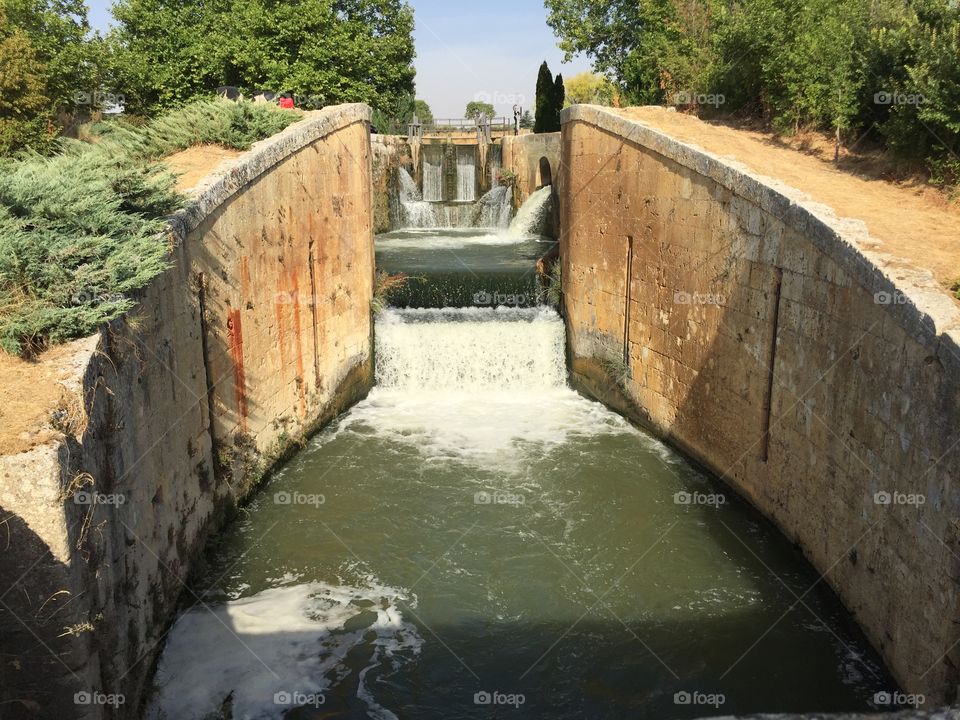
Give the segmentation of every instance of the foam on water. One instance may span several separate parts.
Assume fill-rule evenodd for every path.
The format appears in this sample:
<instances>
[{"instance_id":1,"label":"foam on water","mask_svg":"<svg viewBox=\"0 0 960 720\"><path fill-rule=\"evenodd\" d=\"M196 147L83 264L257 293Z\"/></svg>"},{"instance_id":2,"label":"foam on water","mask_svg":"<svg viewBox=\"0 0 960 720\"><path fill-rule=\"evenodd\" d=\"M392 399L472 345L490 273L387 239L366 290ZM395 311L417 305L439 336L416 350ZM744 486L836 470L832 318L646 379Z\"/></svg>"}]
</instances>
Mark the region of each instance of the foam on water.
<instances>
[{"instance_id":1,"label":"foam on water","mask_svg":"<svg viewBox=\"0 0 960 720\"><path fill-rule=\"evenodd\" d=\"M439 234L436 229L431 230L423 229L418 233L416 229L406 228L401 237L379 237L377 241L378 246L395 249L461 249L473 246L501 246L516 245L522 243L526 239L509 237L504 234L488 232L481 228L476 228L474 232L469 233L465 230L456 234Z\"/></svg>"},{"instance_id":2,"label":"foam on water","mask_svg":"<svg viewBox=\"0 0 960 720\"><path fill-rule=\"evenodd\" d=\"M430 456L452 457L489 467L515 470L530 453L539 454L546 447L562 444L572 435L589 436L607 433L636 432L626 421L598 404L586 400L567 387L564 354L564 326L558 315L551 309L467 308L436 310L428 309L386 310L376 322L377 388L344 419L338 432L362 428L372 429L377 435L412 444Z\"/></svg>"},{"instance_id":3,"label":"foam on water","mask_svg":"<svg viewBox=\"0 0 960 720\"><path fill-rule=\"evenodd\" d=\"M171 631L155 678L159 691L146 716L151 720L188 720L207 717L232 693L233 718L281 718L290 707L276 702L278 694L321 695L344 677L343 661L349 651L375 632L374 649L369 665L361 671L356 696L365 702L372 718L394 718L376 703L365 683L367 672L388 662L393 668L416 657L423 642L415 626L404 621L397 604L410 601L404 591L377 583L370 577L364 587L347 587L317 582L269 589L245 598L193 608L180 616ZM356 621L364 613L372 616L368 622ZM237 647L231 654L222 652L223 647Z\"/></svg>"}]
</instances>

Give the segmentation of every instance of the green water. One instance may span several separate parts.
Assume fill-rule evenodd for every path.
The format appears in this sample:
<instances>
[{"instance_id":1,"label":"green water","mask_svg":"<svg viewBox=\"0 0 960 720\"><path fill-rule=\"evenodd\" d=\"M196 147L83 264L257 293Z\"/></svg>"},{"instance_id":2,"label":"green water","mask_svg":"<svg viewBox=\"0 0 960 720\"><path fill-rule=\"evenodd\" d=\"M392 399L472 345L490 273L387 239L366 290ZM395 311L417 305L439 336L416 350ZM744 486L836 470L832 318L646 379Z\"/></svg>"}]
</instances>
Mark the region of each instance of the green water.
<instances>
[{"instance_id":1,"label":"green water","mask_svg":"<svg viewBox=\"0 0 960 720\"><path fill-rule=\"evenodd\" d=\"M377 320L377 386L363 402L323 432L266 484L241 517L216 541L197 591L204 601L185 611L172 630L157 673L158 694L149 717L200 718L228 700L234 718L631 718L670 719L765 712L869 710L876 692L895 686L824 582L780 534L744 504L663 444L565 386L563 321L548 309L466 308L457 310L389 310Z\"/></svg>"},{"instance_id":2,"label":"green water","mask_svg":"<svg viewBox=\"0 0 960 720\"><path fill-rule=\"evenodd\" d=\"M534 263L555 243L530 237L520 242L508 239L503 231L472 228L437 230L411 229L396 231L377 236L377 267L392 274L403 273L414 278L406 287L395 292L390 299L392 305L398 307L425 307L436 308L499 304L514 307L531 307L537 304L538 286ZM430 252L424 252L424 243L430 243Z\"/></svg>"}]
</instances>

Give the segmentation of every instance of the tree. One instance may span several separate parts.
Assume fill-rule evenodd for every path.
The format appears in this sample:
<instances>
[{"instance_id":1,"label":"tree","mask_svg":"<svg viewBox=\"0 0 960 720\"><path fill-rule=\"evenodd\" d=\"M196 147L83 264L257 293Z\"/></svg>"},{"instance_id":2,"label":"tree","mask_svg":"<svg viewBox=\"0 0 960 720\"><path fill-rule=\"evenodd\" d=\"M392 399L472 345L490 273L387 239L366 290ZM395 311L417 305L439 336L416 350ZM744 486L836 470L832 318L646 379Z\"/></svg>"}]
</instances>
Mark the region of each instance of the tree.
<instances>
[{"instance_id":1,"label":"tree","mask_svg":"<svg viewBox=\"0 0 960 720\"><path fill-rule=\"evenodd\" d=\"M532 129L534 126L534 120L529 110L524 110L519 122L520 128L527 129Z\"/></svg>"},{"instance_id":2,"label":"tree","mask_svg":"<svg viewBox=\"0 0 960 720\"><path fill-rule=\"evenodd\" d=\"M551 115L551 110L554 79L546 61L540 65L536 87L534 133L540 133L549 132L549 119Z\"/></svg>"},{"instance_id":3,"label":"tree","mask_svg":"<svg viewBox=\"0 0 960 720\"><path fill-rule=\"evenodd\" d=\"M414 104L414 112L421 123L428 124L432 124L434 121L434 117L430 106L423 99L417 99Z\"/></svg>"},{"instance_id":4,"label":"tree","mask_svg":"<svg viewBox=\"0 0 960 720\"><path fill-rule=\"evenodd\" d=\"M562 74L558 73L555 79L554 86L551 95L551 104L550 109L551 113L549 117L552 132L558 132L561 128L561 113L565 104L566 92Z\"/></svg>"},{"instance_id":5,"label":"tree","mask_svg":"<svg viewBox=\"0 0 960 720\"><path fill-rule=\"evenodd\" d=\"M493 118L495 114L495 109L493 105L489 103L477 101L472 101L467 104L465 112L465 118L477 121L482 117Z\"/></svg>"},{"instance_id":6,"label":"tree","mask_svg":"<svg viewBox=\"0 0 960 720\"><path fill-rule=\"evenodd\" d=\"M51 106L46 87L47 69L39 60L30 40L21 30L9 28L2 8L0 8L0 62L0 156L25 147L41 145L46 137L47 125L51 115Z\"/></svg>"},{"instance_id":7,"label":"tree","mask_svg":"<svg viewBox=\"0 0 960 720\"><path fill-rule=\"evenodd\" d=\"M118 22L113 39L119 47L118 72L123 75L131 104L137 109L147 110L180 104L193 97L210 93L219 85L234 85L250 93L258 89L293 92L302 106L313 107L342 102L366 102L390 118L402 117L414 87L413 12L409 5L401 0L303 0L294 4L269 0L226 0L210 3L196 3L183 0L119 0L113 11Z\"/></svg>"},{"instance_id":8,"label":"tree","mask_svg":"<svg viewBox=\"0 0 960 720\"><path fill-rule=\"evenodd\" d=\"M606 76L598 73L582 72L570 78L565 81L566 97L565 106L576 104L589 104L609 106L614 104L617 94L616 88Z\"/></svg>"}]
</instances>

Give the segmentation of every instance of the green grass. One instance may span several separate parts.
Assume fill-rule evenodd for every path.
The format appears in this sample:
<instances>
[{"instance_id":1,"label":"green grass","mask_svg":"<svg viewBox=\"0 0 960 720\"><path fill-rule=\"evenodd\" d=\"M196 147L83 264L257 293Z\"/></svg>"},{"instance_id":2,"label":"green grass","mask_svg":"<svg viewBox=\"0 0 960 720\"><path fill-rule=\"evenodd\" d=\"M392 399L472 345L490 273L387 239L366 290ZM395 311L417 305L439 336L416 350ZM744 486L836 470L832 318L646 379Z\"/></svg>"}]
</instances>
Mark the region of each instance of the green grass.
<instances>
[{"instance_id":1,"label":"green grass","mask_svg":"<svg viewBox=\"0 0 960 720\"><path fill-rule=\"evenodd\" d=\"M297 114L265 104L205 100L196 102L137 127L120 121L98 125L95 143L61 140L53 156L33 154L0 160L0 348L12 354L31 355L50 345L91 334L102 323L117 317L135 305L132 295L169 266L170 240L165 219L185 202L174 190L175 179L157 159L200 142L241 149L282 129L297 119Z\"/></svg>"}]
</instances>

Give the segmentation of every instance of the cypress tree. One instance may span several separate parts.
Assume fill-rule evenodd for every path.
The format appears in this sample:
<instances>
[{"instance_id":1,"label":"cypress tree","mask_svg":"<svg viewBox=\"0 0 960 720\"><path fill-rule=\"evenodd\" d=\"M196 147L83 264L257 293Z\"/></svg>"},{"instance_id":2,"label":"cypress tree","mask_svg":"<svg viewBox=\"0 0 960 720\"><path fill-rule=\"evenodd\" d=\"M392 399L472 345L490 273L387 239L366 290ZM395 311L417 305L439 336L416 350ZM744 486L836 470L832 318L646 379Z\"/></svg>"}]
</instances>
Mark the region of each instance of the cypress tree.
<instances>
[{"instance_id":1,"label":"cypress tree","mask_svg":"<svg viewBox=\"0 0 960 720\"><path fill-rule=\"evenodd\" d=\"M555 79L551 94L551 112L550 119L552 132L557 132L561 130L561 113L564 106L566 95L562 74L558 73Z\"/></svg>"},{"instance_id":2,"label":"cypress tree","mask_svg":"<svg viewBox=\"0 0 960 720\"><path fill-rule=\"evenodd\" d=\"M545 60L540 67L536 87L535 112L534 133L550 132L550 119L554 89L553 84L553 76Z\"/></svg>"}]
</instances>

